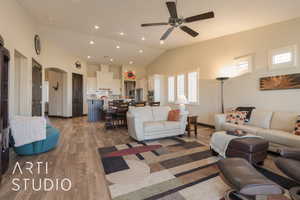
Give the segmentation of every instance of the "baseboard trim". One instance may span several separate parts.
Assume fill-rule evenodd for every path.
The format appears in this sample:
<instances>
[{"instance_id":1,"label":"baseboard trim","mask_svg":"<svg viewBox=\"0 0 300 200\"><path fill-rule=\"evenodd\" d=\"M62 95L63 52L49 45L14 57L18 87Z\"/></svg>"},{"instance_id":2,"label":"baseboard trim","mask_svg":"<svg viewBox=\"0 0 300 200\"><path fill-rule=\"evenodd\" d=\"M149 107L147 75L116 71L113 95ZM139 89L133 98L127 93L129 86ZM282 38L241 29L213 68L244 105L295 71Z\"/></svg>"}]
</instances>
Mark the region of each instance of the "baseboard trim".
<instances>
[{"instance_id":1,"label":"baseboard trim","mask_svg":"<svg viewBox=\"0 0 300 200\"><path fill-rule=\"evenodd\" d=\"M65 118L69 119L70 118L75 118L72 116L63 116L51 115L47 115L47 117L60 118ZM78 116L80 117L84 117L88 115L86 114L81 115L83 116Z\"/></svg>"},{"instance_id":2,"label":"baseboard trim","mask_svg":"<svg viewBox=\"0 0 300 200\"><path fill-rule=\"evenodd\" d=\"M199 122L198 121L198 125L210 128L215 129L215 126L203 123Z\"/></svg>"},{"instance_id":3,"label":"baseboard trim","mask_svg":"<svg viewBox=\"0 0 300 200\"><path fill-rule=\"evenodd\" d=\"M48 115L47 117L60 118L69 119L67 118L72 118L72 116L60 116L52 115Z\"/></svg>"}]
</instances>

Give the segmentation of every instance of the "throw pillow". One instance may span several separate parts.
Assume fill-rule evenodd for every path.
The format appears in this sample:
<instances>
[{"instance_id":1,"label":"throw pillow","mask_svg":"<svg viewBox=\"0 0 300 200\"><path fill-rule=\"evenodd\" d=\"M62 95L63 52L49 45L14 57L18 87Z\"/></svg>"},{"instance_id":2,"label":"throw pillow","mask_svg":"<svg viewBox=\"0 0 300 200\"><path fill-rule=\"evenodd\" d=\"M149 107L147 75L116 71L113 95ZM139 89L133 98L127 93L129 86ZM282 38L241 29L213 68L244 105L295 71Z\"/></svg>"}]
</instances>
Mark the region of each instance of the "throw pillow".
<instances>
[{"instance_id":1,"label":"throw pillow","mask_svg":"<svg viewBox=\"0 0 300 200\"><path fill-rule=\"evenodd\" d=\"M237 107L236 110L239 111L244 111L248 112L246 118L245 122L249 122L250 120L251 114L253 109L255 109L255 107Z\"/></svg>"},{"instance_id":2,"label":"throw pillow","mask_svg":"<svg viewBox=\"0 0 300 200\"><path fill-rule=\"evenodd\" d=\"M226 122L231 123L233 123L239 125L243 125L245 123L246 117L248 112L244 111L232 111L227 113L226 114Z\"/></svg>"},{"instance_id":3,"label":"throw pillow","mask_svg":"<svg viewBox=\"0 0 300 200\"><path fill-rule=\"evenodd\" d=\"M299 115L296 122L294 134L297 135L299 135L300 137L300 117Z\"/></svg>"},{"instance_id":4,"label":"throw pillow","mask_svg":"<svg viewBox=\"0 0 300 200\"><path fill-rule=\"evenodd\" d=\"M168 121L179 121L180 119L180 110L178 109L174 110L169 111L168 116Z\"/></svg>"}]
</instances>

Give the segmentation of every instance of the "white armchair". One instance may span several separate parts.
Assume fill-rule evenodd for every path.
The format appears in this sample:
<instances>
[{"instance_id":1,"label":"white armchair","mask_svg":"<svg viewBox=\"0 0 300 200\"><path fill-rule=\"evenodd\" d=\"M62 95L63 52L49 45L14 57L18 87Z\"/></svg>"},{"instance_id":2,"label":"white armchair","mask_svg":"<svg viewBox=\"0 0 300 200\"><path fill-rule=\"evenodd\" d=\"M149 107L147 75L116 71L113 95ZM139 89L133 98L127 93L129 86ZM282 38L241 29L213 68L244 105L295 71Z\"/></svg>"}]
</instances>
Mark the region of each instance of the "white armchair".
<instances>
[{"instance_id":1,"label":"white armchair","mask_svg":"<svg viewBox=\"0 0 300 200\"><path fill-rule=\"evenodd\" d=\"M170 112L171 108L167 106L162 106L158 107L147 107L131 108L127 113L127 117L128 131L130 136L136 140L141 141L160 138L181 135L183 135L185 132L187 121L188 111L181 112L179 121L167 121L169 110Z\"/></svg>"}]
</instances>

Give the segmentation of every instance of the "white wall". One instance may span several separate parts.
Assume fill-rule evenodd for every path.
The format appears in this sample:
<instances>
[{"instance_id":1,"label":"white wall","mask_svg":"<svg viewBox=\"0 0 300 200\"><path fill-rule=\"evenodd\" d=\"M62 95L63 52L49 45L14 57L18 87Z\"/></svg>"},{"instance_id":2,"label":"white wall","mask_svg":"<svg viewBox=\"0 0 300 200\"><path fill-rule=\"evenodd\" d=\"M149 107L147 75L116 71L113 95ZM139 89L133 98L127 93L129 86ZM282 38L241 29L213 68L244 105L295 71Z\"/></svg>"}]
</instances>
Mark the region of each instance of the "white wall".
<instances>
[{"instance_id":1,"label":"white wall","mask_svg":"<svg viewBox=\"0 0 300 200\"><path fill-rule=\"evenodd\" d=\"M300 68L286 70L273 72L268 71L268 50L295 44L300 45L300 18L297 19L271 25L244 32L226 36L171 50L166 52L147 67L148 74L157 74L170 75L195 70L199 68L200 76L199 86L200 90L199 105L193 107L192 111L198 114L200 122L213 124L213 114L220 111L220 107L219 103L220 99L220 87L218 82L213 80L220 75L220 70L227 66L232 66L234 58L249 54L254 54L254 72L252 76L245 76L228 81L225 85L225 105L226 107L250 104L264 109L281 110L290 110L299 109L300 90L278 91L267 91L261 92L258 88L258 78L262 76L266 76L274 74L285 74L289 73L300 72Z\"/></svg>"},{"instance_id":2,"label":"white wall","mask_svg":"<svg viewBox=\"0 0 300 200\"><path fill-rule=\"evenodd\" d=\"M9 72L9 110L10 118L13 114L14 108L14 103L10 100L14 99L14 93L15 83L14 79L15 73L15 65L14 54L15 50L19 52L27 58L27 66L32 66L32 57L40 63L40 59L35 53L33 42L34 40L34 36L37 32L36 25L33 20L29 17L22 7L14 0L0 0L0 33L5 41L5 47L10 51L11 55L10 67ZM31 115L31 110L32 78L31 67L27 67L26 71L24 73L24 79L21 84L24 85L24 95L22 99L22 105L25 109L23 115Z\"/></svg>"},{"instance_id":3,"label":"white wall","mask_svg":"<svg viewBox=\"0 0 300 200\"><path fill-rule=\"evenodd\" d=\"M282 90L260 91L259 88L259 77L269 76L270 73L256 72L256 73L246 75L234 78L226 82L224 88L225 96L224 94L225 102L225 107L229 108L239 106L255 106L256 108L275 111L296 111L300 113L300 89ZM290 69L288 73L293 73ZM272 74L279 74L277 73L271 73Z\"/></svg>"},{"instance_id":4,"label":"white wall","mask_svg":"<svg viewBox=\"0 0 300 200\"><path fill-rule=\"evenodd\" d=\"M35 22L17 2L16 0L0 0L0 33L5 41L5 47L11 52L11 58L9 74L9 95L10 103L9 107L10 113L10 117L13 116L15 108L12 99L15 99L15 83L14 79L15 73L15 65L14 54L15 50L21 53L27 60L27 66L23 74L24 78L21 83L24 87L24 94L22 97L22 108L26 109L20 114L31 116L32 86L32 57L43 66L43 70L49 67L57 67L68 72L68 91L64 109L67 109L68 116L72 116L72 80L71 73L79 73L84 75L84 88L86 88L85 82L86 78L86 63L82 60L83 67L79 70L75 69L74 64L79 59L75 56L72 56L68 53L64 51L55 43L47 39L47 34L40 32ZM34 49L34 34L40 34L42 45L42 52L41 56L37 56ZM87 113L87 105L85 102L84 107L84 113ZM44 108L44 102L43 105L43 110Z\"/></svg>"},{"instance_id":5,"label":"white wall","mask_svg":"<svg viewBox=\"0 0 300 200\"><path fill-rule=\"evenodd\" d=\"M66 92L64 93L67 97L66 96L66 101L64 104L64 108L66 111L65 117L69 117L72 116L72 73L75 73L83 75L83 86L84 90L83 92L84 104L83 111L85 115L87 112L87 108L86 93L87 89L86 80L87 77L86 72L87 65L85 61L80 59L75 56L73 56L68 52L65 51L61 48L55 42L48 39L46 33L41 33L44 38L43 45L43 51L41 55L41 59L43 64L43 70L50 68L57 68L65 72L66 72L67 79L66 88ZM81 69L77 69L74 64L78 59L82 65Z\"/></svg>"}]
</instances>

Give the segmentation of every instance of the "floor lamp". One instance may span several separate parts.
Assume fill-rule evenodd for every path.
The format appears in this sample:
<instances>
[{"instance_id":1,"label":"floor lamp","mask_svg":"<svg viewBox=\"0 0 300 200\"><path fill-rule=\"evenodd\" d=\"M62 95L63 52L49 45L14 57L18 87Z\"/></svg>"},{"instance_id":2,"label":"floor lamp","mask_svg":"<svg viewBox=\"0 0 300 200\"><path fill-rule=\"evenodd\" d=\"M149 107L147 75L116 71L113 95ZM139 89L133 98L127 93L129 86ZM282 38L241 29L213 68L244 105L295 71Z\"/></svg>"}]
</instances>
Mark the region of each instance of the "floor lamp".
<instances>
[{"instance_id":1,"label":"floor lamp","mask_svg":"<svg viewBox=\"0 0 300 200\"><path fill-rule=\"evenodd\" d=\"M230 78L228 77L219 77L215 79L221 82L221 105L222 113L224 113L224 101L223 92L224 82Z\"/></svg>"}]
</instances>

